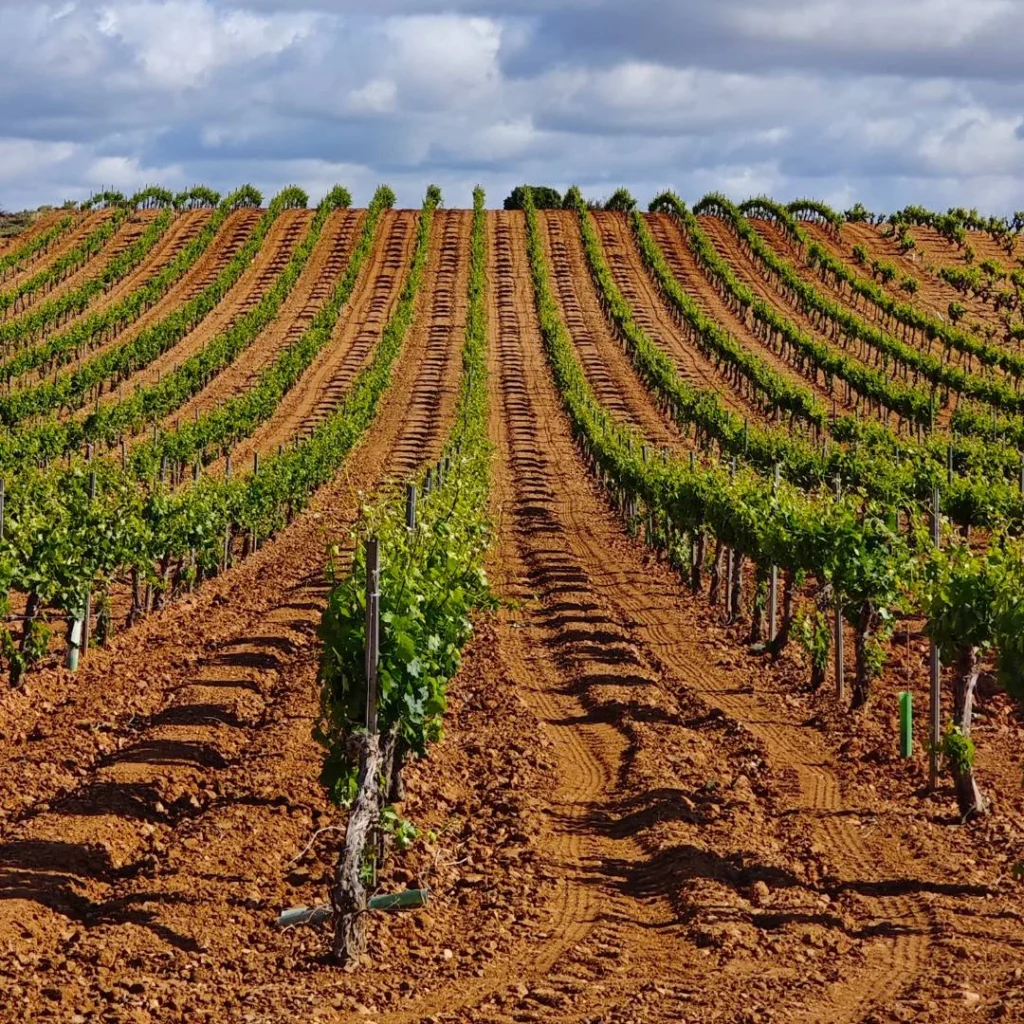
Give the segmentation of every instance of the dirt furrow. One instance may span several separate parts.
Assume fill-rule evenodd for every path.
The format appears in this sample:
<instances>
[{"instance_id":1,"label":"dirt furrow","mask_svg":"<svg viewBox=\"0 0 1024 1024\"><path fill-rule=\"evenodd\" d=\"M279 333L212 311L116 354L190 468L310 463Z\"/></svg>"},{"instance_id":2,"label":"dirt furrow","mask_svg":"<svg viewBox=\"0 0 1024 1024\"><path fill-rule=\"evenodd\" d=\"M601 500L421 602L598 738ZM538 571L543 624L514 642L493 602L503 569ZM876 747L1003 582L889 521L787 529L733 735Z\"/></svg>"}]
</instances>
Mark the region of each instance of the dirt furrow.
<instances>
[{"instance_id":1,"label":"dirt furrow","mask_svg":"<svg viewBox=\"0 0 1024 1024\"><path fill-rule=\"evenodd\" d=\"M896 240L883 237L878 228L868 224L846 223L842 230L842 240L838 241L821 226L803 222L804 228L818 244L843 260L862 276L871 277L870 261L877 260L895 265L901 277L909 276L918 283L918 290L912 297L898 287L899 280L887 285L876 279L876 283L897 301L916 306L943 320L948 320L950 303L958 303L968 310L967 323L978 322L994 331L993 341L998 342L1004 338L1006 329L992 300L960 292L938 275L939 265L966 265L959 251L951 250L947 258L934 262L916 248L906 254L902 253ZM854 263L852 248L859 245L866 251L869 262L865 267ZM1016 265L1004 252L998 262L1011 270Z\"/></svg>"},{"instance_id":2,"label":"dirt furrow","mask_svg":"<svg viewBox=\"0 0 1024 1024\"><path fill-rule=\"evenodd\" d=\"M791 801L792 814L811 817L805 825L824 839L839 875L868 882L906 869L892 850L872 848L841 815L843 806L833 773L822 763L828 761L813 731L757 692L737 692L737 677L757 678L757 664L738 657L725 673L708 664L706 609L683 598L678 580L645 557L624 536L574 467L569 435L544 372L538 338L524 333L533 355L523 375L536 396L533 410L509 421L508 429L524 432L521 455L532 472L520 499L528 515L519 527L520 540L534 546L534 566L550 574L529 580L528 590L547 585L551 590L540 599L586 606L572 626L583 631L566 645L591 655L606 649L617 671L626 673L626 692L633 701L653 678L665 689L675 686L721 709L764 743L770 765L776 770L795 772L798 788ZM896 896L894 903L879 897L873 910L878 918L910 916L910 933L880 944L879 957L867 957L867 968L856 984L829 988L814 995L834 1007L832 1020L861 1019L868 1006L878 999L877 983L886 970L892 982L912 983L927 944L929 923L920 901ZM810 996L805 1007L794 1006L794 1020L813 1005ZM534 669L527 678L541 681L552 677ZM835 812L820 829L818 811ZM664 712L671 711L659 693L656 706ZM608 665L594 670L606 675Z\"/></svg>"},{"instance_id":3,"label":"dirt furrow","mask_svg":"<svg viewBox=\"0 0 1024 1024\"><path fill-rule=\"evenodd\" d=\"M421 287L421 307L422 311L405 344L411 355L422 364L421 376L424 386L418 388L407 409L401 432L391 459L391 474L398 479L407 478L417 466L438 460L444 436L438 424L451 421L458 395L461 367L458 347L452 345L452 338L463 338L466 325L472 225L472 215L469 211L437 210L433 218L431 254Z\"/></svg>"},{"instance_id":4,"label":"dirt furrow","mask_svg":"<svg viewBox=\"0 0 1024 1024\"><path fill-rule=\"evenodd\" d=\"M232 288L198 326L164 353L119 385L107 401L118 401L133 389L154 383L205 346L210 340L229 329L261 300L284 268L303 236L313 213L308 210L284 210L272 226L260 250ZM77 419L86 416L92 409L88 406L76 412ZM244 244L244 235L240 235L235 251ZM113 344L123 344L125 339L121 337ZM192 282L198 292L198 282Z\"/></svg>"},{"instance_id":5,"label":"dirt furrow","mask_svg":"<svg viewBox=\"0 0 1024 1024\"><path fill-rule=\"evenodd\" d=\"M75 212L55 208L36 217L28 227L16 233L0 237L0 257L21 249L48 231L69 214L81 217ZM45 259L46 253L38 253L29 259ZM74 230L78 226L74 224L68 230ZM0 283L4 277L0 272Z\"/></svg>"},{"instance_id":6,"label":"dirt furrow","mask_svg":"<svg viewBox=\"0 0 1024 1024\"><path fill-rule=\"evenodd\" d=\"M677 448L685 444L680 430L658 407L654 399L640 381L606 317L588 268L575 214L567 211L547 211L541 216L545 242L554 273L555 289L568 330L590 383L603 404L623 421L637 427L655 446Z\"/></svg>"},{"instance_id":7,"label":"dirt furrow","mask_svg":"<svg viewBox=\"0 0 1024 1024\"><path fill-rule=\"evenodd\" d=\"M766 244L795 268L802 279L817 289L822 294L841 305L864 321L900 340L911 347L927 353L927 348L922 341L906 334L901 324L895 320L891 321L873 304L839 288L824 280L813 270L807 266L801 253L792 246L780 228L770 222L751 220L751 224ZM966 355L952 350L952 362L966 370L970 369ZM998 378L1007 379L1004 371L994 367L993 372ZM908 302L908 295L897 296L897 301ZM944 309L940 315L943 320L947 319Z\"/></svg>"},{"instance_id":8,"label":"dirt furrow","mask_svg":"<svg viewBox=\"0 0 1024 1024\"><path fill-rule=\"evenodd\" d=\"M44 302L57 298L84 283L100 276L110 263L138 240L155 217L157 211L141 211L126 218L101 249L78 268L51 286L37 289L11 309L4 322L10 322L31 311Z\"/></svg>"},{"instance_id":9,"label":"dirt furrow","mask_svg":"<svg viewBox=\"0 0 1024 1024\"><path fill-rule=\"evenodd\" d=\"M605 211L594 211L593 216L600 235L606 258L619 289L631 305L634 318L658 347L672 358L682 379L696 388L714 390L728 408L756 422L762 418L760 411L735 391L725 376L688 341L684 330L680 328L669 306L648 274L634 239L628 219L622 215Z\"/></svg>"},{"instance_id":10,"label":"dirt furrow","mask_svg":"<svg viewBox=\"0 0 1024 1024\"><path fill-rule=\"evenodd\" d=\"M346 270L363 222L364 212L344 210L332 212L308 262L276 319L242 355L223 371L197 396L162 421L161 429L171 430L177 423L205 413L219 402L236 396L250 388L261 370L272 362L279 353L301 337Z\"/></svg>"},{"instance_id":11,"label":"dirt furrow","mask_svg":"<svg viewBox=\"0 0 1024 1024\"><path fill-rule=\"evenodd\" d=\"M191 242L197 237L210 218L211 210L197 210L178 214L164 235L136 268L89 305L80 317L104 311L144 285L150 278L163 269ZM58 331L74 325L78 317L73 317L61 324Z\"/></svg>"},{"instance_id":12,"label":"dirt furrow","mask_svg":"<svg viewBox=\"0 0 1024 1024\"><path fill-rule=\"evenodd\" d=\"M811 389L823 402L831 403L834 398L839 409L852 409L854 405L845 403L845 389L839 388L832 396L823 388L799 374L791 364L763 344L743 318L734 313L718 292L716 286L701 269L693 255L684 231L670 213L653 213L646 215L648 226L678 281L697 302L704 313L712 317L741 343L782 376Z\"/></svg>"},{"instance_id":13,"label":"dirt furrow","mask_svg":"<svg viewBox=\"0 0 1024 1024\"><path fill-rule=\"evenodd\" d=\"M213 282L251 235L261 215L259 210L241 209L231 213L207 249L192 267L170 289L136 320L113 338L93 347L88 354L91 359L115 346L127 344L142 331L160 321L180 306L190 301Z\"/></svg>"},{"instance_id":14,"label":"dirt furrow","mask_svg":"<svg viewBox=\"0 0 1024 1024\"><path fill-rule=\"evenodd\" d=\"M78 246L91 234L100 228L104 222L114 215L110 208L80 215L78 221L72 230L59 239L48 251L36 254L33 258L21 265L18 271L3 280L0 290L11 290L50 266L59 258Z\"/></svg>"},{"instance_id":15,"label":"dirt furrow","mask_svg":"<svg viewBox=\"0 0 1024 1024\"><path fill-rule=\"evenodd\" d=\"M252 464L253 452L270 453L295 438L307 436L334 411L341 402L359 371L367 362L400 296L415 245L418 212L389 210L381 217L373 255L365 264L363 274L337 324L331 341L319 355L271 418L232 452L233 466L243 471ZM208 472L217 475L224 471L224 459L208 466Z\"/></svg>"}]
</instances>

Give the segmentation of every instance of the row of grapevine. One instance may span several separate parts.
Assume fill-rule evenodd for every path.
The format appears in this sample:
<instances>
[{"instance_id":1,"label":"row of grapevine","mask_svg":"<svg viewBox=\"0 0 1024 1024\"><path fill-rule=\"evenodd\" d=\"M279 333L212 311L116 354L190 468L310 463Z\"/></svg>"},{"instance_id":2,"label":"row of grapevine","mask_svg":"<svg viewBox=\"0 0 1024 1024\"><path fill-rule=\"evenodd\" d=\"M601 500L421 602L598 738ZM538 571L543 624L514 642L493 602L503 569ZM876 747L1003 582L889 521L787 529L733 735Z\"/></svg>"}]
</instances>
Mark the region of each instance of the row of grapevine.
<instances>
[{"instance_id":1,"label":"row of grapevine","mask_svg":"<svg viewBox=\"0 0 1024 1024\"><path fill-rule=\"evenodd\" d=\"M908 393L906 386L837 353L801 330L767 303L762 302L739 281L700 228L696 218L674 193L665 192L651 203L652 209L669 212L677 218L700 266L719 289L723 299L745 318L752 317L755 332L764 342L784 356L789 356L804 373L812 369L826 374L825 384L830 390L835 386L831 374L845 380L859 393L866 393L877 401L879 409L897 408L907 412L901 403ZM902 462L906 459L916 459L921 452L935 463L950 459L959 468L971 467L991 479L1010 479L1019 465L1019 454L1003 437L994 445L970 438L950 438L931 437L919 430L917 442L895 440L888 426L869 420L846 416L833 418L825 426L836 440L867 445ZM931 400L919 395L920 404L928 407L931 421Z\"/></svg>"},{"instance_id":2,"label":"row of grapevine","mask_svg":"<svg viewBox=\"0 0 1024 1024\"><path fill-rule=\"evenodd\" d=\"M0 314L5 319L25 308L40 294L47 294L101 253L107 244L131 216L131 211L126 207L118 206L111 217L107 218L78 244L33 275L13 288L0 292Z\"/></svg>"},{"instance_id":3,"label":"row of grapevine","mask_svg":"<svg viewBox=\"0 0 1024 1024\"><path fill-rule=\"evenodd\" d=\"M806 313L831 329L833 335L841 337L846 348L852 342L858 342L876 354L876 363L881 361L884 378L894 371L907 379L913 371L918 410L934 415L936 398L944 407L951 392L972 398L1005 412L1017 413L1024 409L1024 396L1017 391L1021 378L1014 376L1014 387L1004 380L980 376L947 363L896 338L822 295L802 278L791 265L772 250L731 202L719 194L708 194L695 208L695 213L709 213L723 218L746 245L753 256L765 269L771 282ZM930 384L930 396L915 386L922 378ZM970 423L956 423L958 430L970 430Z\"/></svg>"},{"instance_id":4,"label":"row of grapevine","mask_svg":"<svg viewBox=\"0 0 1024 1024\"><path fill-rule=\"evenodd\" d=\"M309 436L263 461L257 474L217 480L202 475L192 486L174 491L156 482L142 487L135 475L104 459L58 472L29 469L13 478L7 492L6 531L0 546L0 589L28 594L29 610L19 639L8 633L4 642L16 681L28 663L46 649L40 612L47 606L69 619L79 615L88 589L98 592L98 607L107 607L105 595L115 579L131 574L135 596L146 582L163 599L228 562L235 538L244 538L244 551L281 528L332 475L371 422L379 399L390 380L390 369L408 329L425 259L430 216L440 198L435 189L426 199L416 251L399 305L384 331L372 361L359 374L340 407ZM384 209L395 201L391 189L380 189L374 204ZM357 258L364 260L370 249L364 245Z\"/></svg>"},{"instance_id":5,"label":"row of grapevine","mask_svg":"<svg viewBox=\"0 0 1024 1024\"><path fill-rule=\"evenodd\" d=\"M717 463L688 464L661 453L651 453L633 431L618 422L598 403L577 359L549 285L550 273L533 206L527 203L529 253L542 332L558 388L587 463L632 520L646 520L648 538L670 556L696 588L700 585L708 536L755 565L759 583L763 583L768 565L781 566L791 580L806 574L828 585L855 632L856 673L853 698L855 706L867 700L870 682L882 667L885 641L898 611L914 608L928 613L928 630L941 644L945 659L958 666L956 689L959 704L976 678L976 662L963 653L995 647L1001 669L1013 685L1020 685L1019 635L1021 583L1024 579L1024 546L1014 540L994 538L984 556L974 556L962 540L937 553L920 533L900 534L891 505L848 493L838 498L828 490L802 491L743 469L733 471ZM948 598L954 588L959 595L974 587L971 605Z\"/></svg>"},{"instance_id":6,"label":"row of grapevine","mask_svg":"<svg viewBox=\"0 0 1024 1024\"><path fill-rule=\"evenodd\" d=\"M672 362L647 335L613 281L589 215L581 200L577 207L585 253L605 309L643 380L653 390L680 426L694 429L707 441L717 442L720 453L735 456L768 473L778 465L789 480L806 489L830 485L837 479L845 486L859 488L872 498L904 509L930 501L936 485L946 486L942 508L953 521L965 526L996 526L1008 523L1024 523L1024 498L1016 481L993 479L989 459L977 466L978 444L967 444L973 458L962 461L964 472L957 472L949 482L949 447L931 455L925 447L901 441L880 426L854 447L823 449L780 427L752 425L724 406L714 391L696 388L683 381ZM667 297L678 302L681 320L702 330L726 333L703 317L673 277L639 213L631 215L636 241L648 268ZM1019 456L1013 451L1014 467L1019 466ZM727 334L729 345L741 347Z\"/></svg>"},{"instance_id":7,"label":"row of grapevine","mask_svg":"<svg viewBox=\"0 0 1024 1024\"><path fill-rule=\"evenodd\" d=\"M987 343L962 330L909 304L895 301L876 283L857 274L844 261L833 256L826 247L811 241L806 232L794 218L790 210L764 197L742 203L737 208L741 214L765 217L776 222L804 253L807 265L840 290L847 287L853 295L863 298L876 310L878 316L888 318L888 326L898 324L910 333L910 340L928 344L938 339L947 350L956 350L986 366L998 367L1018 382L1024 374L1024 357Z\"/></svg>"},{"instance_id":8,"label":"row of grapevine","mask_svg":"<svg viewBox=\"0 0 1024 1024\"><path fill-rule=\"evenodd\" d=\"M322 779L333 801L352 808L335 899L337 917L336 954L347 963L362 951L367 894L360 878L369 831L377 825L383 805L398 788L404 759L410 755L422 756L441 733L447 686L459 668L462 651L472 633L471 613L488 601L488 585L482 562L491 537L487 506L491 451L487 430L488 382L486 367L486 260L484 192L475 189L468 307L461 382L454 423L436 469L418 477L421 495L411 529L404 493L387 494L365 509L354 532L357 541L352 570L332 588L321 626L321 715L314 735L326 751ZM378 697L374 727L367 730L367 565L364 538L375 538L379 555L379 613L381 625L377 674Z\"/></svg>"},{"instance_id":9,"label":"row of grapevine","mask_svg":"<svg viewBox=\"0 0 1024 1024\"><path fill-rule=\"evenodd\" d=\"M0 364L0 382L12 381L33 370L50 371L79 357L92 348L111 341L130 326L160 299L192 268L209 248L233 211L243 206L260 205L263 197L248 184L225 198L204 228L168 265L142 283L129 295L100 312L96 312L80 320L66 331L46 337L45 343L22 351ZM16 342L18 334L32 335L22 317L10 325ZM301 202L301 194L297 192L288 201L296 206Z\"/></svg>"},{"instance_id":10,"label":"row of grapevine","mask_svg":"<svg viewBox=\"0 0 1024 1024\"><path fill-rule=\"evenodd\" d=\"M845 382L851 390L872 404L895 412L904 420L920 428L933 424L935 409L934 396L850 357L812 336L777 311L773 305L758 298L753 291L740 281L701 229L695 215L672 193L665 192L652 201L650 210L670 213L677 217L685 230L687 239L702 270L719 285L723 297L745 319L752 319L754 330L764 342L784 357L792 356L801 372L822 376L826 390L833 391L836 378Z\"/></svg>"},{"instance_id":11,"label":"row of grapevine","mask_svg":"<svg viewBox=\"0 0 1024 1024\"><path fill-rule=\"evenodd\" d=\"M75 222L75 217L69 214L62 217L50 227L10 251L0 256L0 284L11 274L17 271L20 265L39 253L47 251L57 240L71 229Z\"/></svg>"},{"instance_id":12,"label":"row of grapevine","mask_svg":"<svg viewBox=\"0 0 1024 1024\"><path fill-rule=\"evenodd\" d=\"M151 325L124 344L108 348L69 373L25 387L0 398L0 420L14 428L28 418L63 410L71 411L80 408L106 384L112 392L118 380L125 381L169 350L198 326L212 312L241 277L257 254L278 216L286 209L305 206L308 198L302 190L290 187L276 196L247 240L212 282L190 300L177 307L160 321ZM88 440L86 423L50 420L9 435L9 448L0 448L0 466L11 459L38 461L53 457ZM260 317L247 319L241 336L253 340L252 326ZM96 416L108 415L101 407Z\"/></svg>"},{"instance_id":13,"label":"row of grapevine","mask_svg":"<svg viewBox=\"0 0 1024 1024\"><path fill-rule=\"evenodd\" d=\"M0 326L0 339L5 357L34 341L42 339L49 330L62 325L85 310L96 298L106 293L118 282L134 271L150 253L171 226L173 215L167 211L162 212L149 224L143 234L126 249L112 258L99 274L54 298L35 305L25 312Z\"/></svg>"}]
</instances>

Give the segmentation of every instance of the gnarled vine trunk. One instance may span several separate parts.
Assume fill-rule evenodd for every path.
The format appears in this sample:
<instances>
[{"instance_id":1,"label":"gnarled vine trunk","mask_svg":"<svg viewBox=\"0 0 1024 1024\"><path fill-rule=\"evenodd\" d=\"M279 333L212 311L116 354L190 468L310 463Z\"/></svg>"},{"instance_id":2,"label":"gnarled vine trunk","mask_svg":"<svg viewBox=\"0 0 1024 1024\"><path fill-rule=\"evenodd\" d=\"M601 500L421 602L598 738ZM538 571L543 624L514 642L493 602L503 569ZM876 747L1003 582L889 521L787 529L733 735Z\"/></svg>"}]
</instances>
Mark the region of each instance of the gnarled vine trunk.
<instances>
[{"instance_id":1,"label":"gnarled vine trunk","mask_svg":"<svg viewBox=\"0 0 1024 1024\"><path fill-rule=\"evenodd\" d=\"M702 530L697 534L696 545L696 550L693 564L691 570L691 588L694 593L699 593L702 585L702 578L706 556L707 536Z\"/></svg>"},{"instance_id":2,"label":"gnarled vine trunk","mask_svg":"<svg viewBox=\"0 0 1024 1024\"><path fill-rule=\"evenodd\" d=\"M379 858L383 855L383 836L378 828L385 801L400 799L402 765L405 751L404 744L394 728L382 735L366 735L358 737L360 766L357 794L350 811L344 843L336 868L332 897L335 915L333 954L336 961L343 965L354 964L366 950L366 916L368 912L368 895L363 880L363 869L370 851Z\"/></svg>"},{"instance_id":3,"label":"gnarled vine trunk","mask_svg":"<svg viewBox=\"0 0 1024 1024\"><path fill-rule=\"evenodd\" d=\"M716 540L711 571L711 579L709 593L709 600L711 604L718 604L721 594L723 578L722 565L724 546L721 540Z\"/></svg>"},{"instance_id":4,"label":"gnarled vine trunk","mask_svg":"<svg viewBox=\"0 0 1024 1024\"><path fill-rule=\"evenodd\" d=\"M759 565L756 569L755 580L755 595L751 620L751 626L747 643L756 644L762 640L765 622L765 616L770 570Z\"/></svg>"},{"instance_id":5,"label":"gnarled vine trunk","mask_svg":"<svg viewBox=\"0 0 1024 1024\"><path fill-rule=\"evenodd\" d=\"M980 655L977 647L967 645L959 650L956 662L956 674L954 690L954 722L964 737L969 739L972 725L974 696L980 670ZM960 813L966 819L985 813L985 802L974 775L973 764L966 759L949 758Z\"/></svg>"},{"instance_id":6,"label":"gnarled vine trunk","mask_svg":"<svg viewBox=\"0 0 1024 1024\"><path fill-rule=\"evenodd\" d=\"M743 598L743 570L744 556L739 550L734 550L733 556L732 575L727 596L727 607L728 621L732 623L739 619L744 613Z\"/></svg>"},{"instance_id":7,"label":"gnarled vine trunk","mask_svg":"<svg viewBox=\"0 0 1024 1024\"><path fill-rule=\"evenodd\" d=\"M865 602L860 605L855 634L855 676L851 706L856 709L867 703L872 675L869 654L869 650L878 619L877 611L870 602Z\"/></svg>"},{"instance_id":8,"label":"gnarled vine trunk","mask_svg":"<svg viewBox=\"0 0 1024 1024\"><path fill-rule=\"evenodd\" d=\"M27 601L22 635L19 646L19 657L13 658L11 662L9 680L11 687L17 687L21 685L28 658L35 622L41 607L41 600L39 594L34 590L29 593Z\"/></svg>"},{"instance_id":9,"label":"gnarled vine trunk","mask_svg":"<svg viewBox=\"0 0 1024 1024\"><path fill-rule=\"evenodd\" d=\"M334 958L341 965L353 964L365 952L366 940L365 930L368 898L362 875L366 847L373 840L373 831L379 822L382 805L382 796L379 778L382 761L380 737L375 734L360 737L360 773L357 794L350 811L344 844L336 867L332 899L335 915Z\"/></svg>"},{"instance_id":10,"label":"gnarled vine trunk","mask_svg":"<svg viewBox=\"0 0 1024 1024\"><path fill-rule=\"evenodd\" d=\"M778 658L789 642L794 621L795 597L795 584L794 573L790 570L786 570L783 575L782 616L777 635L770 645L770 651L773 658Z\"/></svg>"}]
</instances>

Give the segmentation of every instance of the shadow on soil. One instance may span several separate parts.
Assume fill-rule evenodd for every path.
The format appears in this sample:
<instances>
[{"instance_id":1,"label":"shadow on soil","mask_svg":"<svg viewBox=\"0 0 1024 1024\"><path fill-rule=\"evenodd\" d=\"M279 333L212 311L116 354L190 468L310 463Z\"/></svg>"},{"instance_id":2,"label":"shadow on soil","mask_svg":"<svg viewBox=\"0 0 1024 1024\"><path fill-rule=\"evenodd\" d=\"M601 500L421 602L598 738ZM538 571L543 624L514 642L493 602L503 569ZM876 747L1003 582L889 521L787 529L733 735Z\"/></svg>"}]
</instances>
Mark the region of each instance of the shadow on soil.
<instances>
[{"instance_id":1,"label":"shadow on soil","mask_svg":"<svg viewBox=\"0 0 1024 1024\"><path fill-rule=\"evenodd\" d=\"M110 925L133 925L147 929L164 942L182 951L201 952L203 947L194 939L180 934L157 921L155 912L137 905L151 903L188 903L189 897L161 893L137 892L105 901L94 901L76 890L76 882L83 877L109 883L130 873L130 869L115 869L110 863L108 854L100 848L60 842L18 841L0 846L0 900L24 900L33 902L88 928Z\"/></svg>"}]
</instances>

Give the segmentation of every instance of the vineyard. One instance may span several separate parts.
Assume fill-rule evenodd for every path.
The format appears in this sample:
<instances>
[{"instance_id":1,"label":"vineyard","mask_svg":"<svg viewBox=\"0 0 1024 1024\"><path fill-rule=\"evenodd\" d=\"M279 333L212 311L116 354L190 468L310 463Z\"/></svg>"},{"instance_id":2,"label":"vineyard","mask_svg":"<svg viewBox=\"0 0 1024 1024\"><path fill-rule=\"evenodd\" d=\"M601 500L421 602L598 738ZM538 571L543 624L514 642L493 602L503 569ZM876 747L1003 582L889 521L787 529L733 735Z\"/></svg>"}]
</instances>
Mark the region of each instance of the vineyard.
<instances>
[{"instance_id":1,"label":"vineyard","mask_svg":"<svg viewBox=\"0 0 1024 1024\"><path fill-rule=\"evenodd\" d=\"M410 210L382 185L364 210L338 185L315 205L294 185L269 198L248 184L224 197L207 188L105 194L43 215L0 244L0 724L0 1020L82 1021L712 1021L753 1023L1024 1020L1024 391L1024 221L910 207L885 217L804 200L654 197L645 213L624 189L603 203L520 187L498 212L477 188L472 210L448 209L436 185Z\"/></svg>"}]
</instances>

